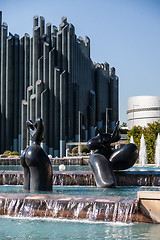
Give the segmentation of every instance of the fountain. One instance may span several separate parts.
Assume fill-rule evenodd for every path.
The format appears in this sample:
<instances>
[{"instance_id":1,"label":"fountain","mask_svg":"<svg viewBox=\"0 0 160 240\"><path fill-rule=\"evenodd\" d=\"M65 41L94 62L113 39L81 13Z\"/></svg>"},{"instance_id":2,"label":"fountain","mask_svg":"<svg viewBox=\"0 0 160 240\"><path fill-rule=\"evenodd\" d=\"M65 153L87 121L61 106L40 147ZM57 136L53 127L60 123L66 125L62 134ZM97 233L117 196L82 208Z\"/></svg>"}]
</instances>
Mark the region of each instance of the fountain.
<instances>
[{"instance_id":1,"label":"fountain","mask_svg":"<svg viewBox=\"0 0 160 240\"><path fill-rule=\"evenodd\" d=\"M124 188L124 186L160 186L160 173L157 175L153 173L147 173L141 172L141 176L138 172L120 171L119 172L120 166L114 167L114 173L118 187L111 189L96 188L96 181L95 176L92 171L68 171L64 170L64 165L61 165L59 169L63 171L53 171L53 190L49 192L45 191L48 189L43 189L45 192L40 189L36 192L30 192L29 188L24 191L21 187L19 192L0 192L0 215L14 218L31 219L43 219L43 223L47 219L51 221L55 220L56 221L62 219L73 219L77 221L84 220L93 224L98 223L108 223L110 222L115 223L120 222L124 224L137 222L142 223L152 223L158 221L153 219L147 214L145 214L140 206L141 198L137 201L136 195L132 195L133 192L140 188ZM24 183L25 176L22 171L0 171L0 185L23 185ZM133 165L137 157L137 153L133 159L131 156L131 163L126 162L126 160L122 162L122 169L128 168L128 166ZM112 167L118 163L113 158L120 154L118 149L111 153L110 158L113 162ZM133 146L135 151L137 149L134 144L131 143L122 149L122 155L123 157L126 150ZM111 136L100 134L101 136L106 137ZM129 189L129 196L125 195ZM95 153L91 156L95 158ZM121 193L119 192L115 193L121 189ZM33 128L37 126L33 124ZM65 163L61 160L61 164ZM145 188L141 188L141 190L145 190ZM39 235L36 239L40 239ZM129 155L132 152L128 151ZM113 132L112 137L115 136ZM53 163L52 159L49 160ZM74 192L76 187L76 193Z\"/></svg>"},{"instance_id":2,"label":"fountain","mask_svg":"<svg viewBox=\"0 0 160 240\"><path fill-rule=\"evenodd\" d=\"M147 153L146 146L145 142L144 135L142 134L140 142L140 146L139 157L139 162L140 166L144 167L148 162L147 161Z\"/></svg>"},{"instance_id":3,"label":"fountain","mask_svg":"<svg viewBox=\"0 0 160 240\"><path fill-rule=\"evenodd\" d=\"M158 133L156 141L155 152L155 166L158 167L160 166L160 137L159 133Z\"/></svg>"},{"instance_id":4,"label":"fountain","mask_svg":"<svg viewBox=\"0 0 160 240\"><path fill-rule=\"evenodd\" d=\"M135 198L114 197L82 196L65 195L35 194L18 194L14 195L8 193L6 198L6 194L0 193L0 215L5 215L17 217L36 217L55 218L80 219L97 220L101 220L111 222L119 221L122 222L151 222L153 221L149 218L141 215L143 214L137 212L136 202Z\"/></svg>"},{"instance_id":5,"label":"fountain","mask_svg":"<svg viewBox=\"0 0 160 240\"><path fill-rule=\"evenodd\" d=\"M132 135L130 138L130 143L134 143L134 140Z\"/></svg>"}]
</instances>

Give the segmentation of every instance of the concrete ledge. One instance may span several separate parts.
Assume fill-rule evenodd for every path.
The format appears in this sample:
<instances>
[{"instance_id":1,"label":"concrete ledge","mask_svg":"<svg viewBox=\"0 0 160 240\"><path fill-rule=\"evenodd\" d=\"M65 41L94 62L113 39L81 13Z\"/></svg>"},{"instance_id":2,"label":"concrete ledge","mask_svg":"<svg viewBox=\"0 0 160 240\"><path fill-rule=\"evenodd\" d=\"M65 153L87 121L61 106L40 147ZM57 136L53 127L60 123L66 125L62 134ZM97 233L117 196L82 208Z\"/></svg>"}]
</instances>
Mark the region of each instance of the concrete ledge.
<instances>
[{"instance_id":1,"label":"concrete ledge","mask_svg":"<svg viewBox=\"0 0 160 240\"><path fill-rule=\"evenodd\" d=\"M138 192L138 197L137 195L138 201L138 205L139 209L145 216L150 217L153 221L155 223L160 223L160 192L156 191L142 191Z\"/></svg>"},{"instance_id":2,"label":"concrete ledge","mask_svg":"<svg viewBox=\"0 0 160 240\"><path fill-rule=\"evenodd\" d=\"M84 156L80 157L72 157L56 158L51 158L50 160L52 165L58 165L62 164L67 165L88 165L88 160L89 156ZM21 165L20 160L20 158L0 158L0 165Z\"/></svg>"},{"instance_id":3,"label":"concrete ledge","mask_svg":"<svg viewBox=\"0 0 160 240\"><path fill-rule=\"evenodd\" d=\"M0 158L0 165L20 165L20 158Z\"/></svg>"},{"instance_id":4,"label":"concrete ledge","mask_svg":"<svg viewBox=\"0 0 160 240\"><path fill-rule=\"evenodd\" d=\"M160 186L160 171L116 171L115 174L117 181L117 185L120 186Z\"/></svg>"},{"instance_id":5,"label":"concrete ledge","mask_svg":"<svg viewBox=\"0 0 160 240\"><path fill-rule=\"evenodd\" d=\"M133 198L107 197L85 196L57 195L43 194L18 194L0 193L0 215L4 215L20 217L20 216L27 217L46 217L61 218L80 219L97 220L113 222L117 221L124 222L145 222L149 223L153 221L151 221L150 217L142 215L141 212L138 212L137 203L137 199Z\"/></svg>"}]
</instances>

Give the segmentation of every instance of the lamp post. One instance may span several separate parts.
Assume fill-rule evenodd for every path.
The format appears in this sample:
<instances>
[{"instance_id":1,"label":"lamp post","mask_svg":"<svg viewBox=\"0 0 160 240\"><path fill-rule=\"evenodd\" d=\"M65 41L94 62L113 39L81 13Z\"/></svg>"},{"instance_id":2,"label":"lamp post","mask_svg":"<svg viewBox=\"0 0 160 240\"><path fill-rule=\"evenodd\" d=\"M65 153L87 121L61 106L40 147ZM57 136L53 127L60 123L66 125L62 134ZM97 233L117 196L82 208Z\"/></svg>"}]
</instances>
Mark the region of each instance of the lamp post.
<instances>
[{"instance_id":1,"label":"lamp post","mask_svg":"<svg viewBox=\"0 0 160 240\"><path fill-rule=\"evenodd\" d=\"M106 108L106 132L107 134L108 122L108 110L112 110L112 108Z\"/></svg>"},{"instance_id":2,"label":"lamp post","mask_svg":"<svg viewBox=\"0 0 160 240\"><path fill-rule=\"evenodd\" d=\"M78 115L78 121L79 119L78 127L79 129L78 128L79 132L79 139L78 152L80 156L81 154L81 113L79 110Z\"/></svg>"}]
</instances>

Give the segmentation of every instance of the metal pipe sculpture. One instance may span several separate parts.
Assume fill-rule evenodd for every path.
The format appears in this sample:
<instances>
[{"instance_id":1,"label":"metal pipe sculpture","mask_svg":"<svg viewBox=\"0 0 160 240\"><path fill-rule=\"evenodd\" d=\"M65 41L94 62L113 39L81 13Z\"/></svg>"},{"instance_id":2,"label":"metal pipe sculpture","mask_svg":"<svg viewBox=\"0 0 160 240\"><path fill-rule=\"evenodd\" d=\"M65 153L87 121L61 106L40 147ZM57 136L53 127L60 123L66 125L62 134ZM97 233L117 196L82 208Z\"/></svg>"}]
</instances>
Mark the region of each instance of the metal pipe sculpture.
<instances>
[{"instance_id":1,"label":"metal pipe sculpture","mask_svg":"<svg viewBox=\"0 0 160 240\"><path fill-rule=\"evenodd\" d=\"M24 181L23 188L26 190L37 191L35 190L44 191L51 191L52 189L52 166L50 160L47 155L44 151L40 146L40 144L43 139L44 126L43 122L41 118L37 118L36 122L34 123L30 120L29 119L26 123L27 127L31 135L33 142L30 146L25 149L21 155L20 160L21 158L21 164L23 168L24 172Z\"/></svg>"},{"instance_id":2,"label":"metal pipe sculpture","mask_svg":"<svg viewBox=\"0 0 160 240\"><path fill-rule=\"evenodd\" d=\"M89 150L97 150L90 156L89 163L93 171L97 187L109 188L117 186L116 185L116 179L114 174L114 170L124 170L129 168L133 166L135 163L138 157L139 152L137 146L134 144L130 143L119 149L111 149L111 143L117 142L120 138L121 136L118 129L119 122L117 120L115 127L115 128L112 134L106 133L101 133L99 129L97 127L95 128L97 132L97 136L92 138L87 142L87 146Z\"/></svg>"},{"instance_id":3,"label":"metal pipe sculpture","mask_svg":"<svg viewBox=\"0 0 160 240\"><path fill-rule=\"evenodd\" d=\"M67 22L67 17L63 17L58 28L50 23L45 24L45 18L42 16L34 16L33 21L33 34L30 36L27 32L21 38L16 34L9 32L7 23L2 21L2 11L0 11L0 134L0 149L2 153L7 149L12 149L19 152L28 146L30 141L29 132L26 131L25 121L31 118L33 122L41 116L46 125L44 134L46 140L43 148L47 154L51 154L55 157L65 157L65 142L77 142L80 137L82 141L93 138L95 132L94 129L95 123L100 128L105 128L103 118L106 109L111 108L108 118L109 120L108 124L112 128L114 122L118 120L118 111L119 102L118 97L119 81L114 68L110 68L109 64L105 62L103 64L92 62L90 51L90 41L89 37L77 37L75 28L72 24ZM80 135L78 118L80 110L82 118L81 126L83 126ZM46 103L49 108L49 112L46 107Z\"/></svg>"}]
</instances>

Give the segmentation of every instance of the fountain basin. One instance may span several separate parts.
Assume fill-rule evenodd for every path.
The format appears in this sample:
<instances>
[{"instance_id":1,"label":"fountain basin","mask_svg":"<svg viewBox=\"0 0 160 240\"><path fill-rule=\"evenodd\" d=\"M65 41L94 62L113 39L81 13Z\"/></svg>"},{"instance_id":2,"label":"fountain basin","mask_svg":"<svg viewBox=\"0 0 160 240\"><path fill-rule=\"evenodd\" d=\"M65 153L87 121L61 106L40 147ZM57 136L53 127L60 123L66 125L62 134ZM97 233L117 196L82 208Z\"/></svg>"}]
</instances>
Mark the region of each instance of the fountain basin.
<instances>
[{"instance_id":1,"label":"fountain basin","mask_svg":"<svg viewBox=\"0 0 160 240\"><path fill-rule=\"evenodd\" d=\"M17 194L22 193L29 194L27 193L34 194L44 194L63 195L70 195L74 196L78 195L85 196L90 196L107 197L109 196L114 197L136 198L139 191L159 191L160 187L133 186L118 186L115 188L98 188L95 186L53 186L52 191L45 192L43 191L29 192L31 191L24 190L22 185L1 185L0 188L0 193L12 193Z\"/></svg>"},{"instance_id":2,"label":"fountain basin","mask_svg":"<svg viewBox=\"0 0 160 240\"><path fill-rule=\"evenodd\" d=\"M139 192L138 193L138 204L139 208L143 214L152 218L153 222L158 223L160 223L160 192L155 191L149 192L151 191L141 191Z\"/></svg>"},{"instance_id":3,"label":"fountain basin","mask_svg":"<svg viewBox=\"0 0 160 240\"><path fill-rule=\"evenodd\" d=\"M89 171L91 170L89 166L87 165L64 165L65 167L65 171ZM20 165L0 165L0 171L23 171L23 167ZM60 171L59 168L62 165L52 165L52 170L55 171Z\"/></svg>"},{"instance_id":4,"label":"fountain basin","mask_svg":"<svg viewBox=\"0 0 160 240\"><path fill-rule=\"evenodd\" d=\"M143 167L137 164L132 167L126 170L122 170L124 171L127 172L133 171L144 172L148 171L151 172L160 172L160 168L155 166L156 165L147 165ZM64 165L65 167L65 171L91 171L91 169L89 165ZM23 171L23 167L20 165L9 165L5 164L7 165L0 165L0 171ZM59 169L60 165L52 165L53 172L54 171L60 171Z\"/></svg>"},{"instance_id":5,"label":"fountain basin","mask_svg":"<svg viewBox=\"0 0 160 240\"><path fill-rule=\"evenodd\" d=\"M152 219L148 216L143 215L140 210L137 206L137 200L134 198L107 197L83 196L60 195L40 194L22 194L0 193L0 215L3 215L19 217L40 217L76 219L80 219L97 220L113 222L119 221L122 222L139 222L152 223Z\"/></svg>"},{"instance_id":6,"label":"fountain basin","mask_svg":"<svg viewBox=\"0 0 160 240\"><path fill-rule=\"evenodd\" d=\"M117 185L120 186L160 186L160 171L118 171L120 172L115 172L115 174L117 181ZM59 185L64 186L68 185L75 186L73 185L86 186L94 186L96 185L92 171L53 171L53 185ZM23 185L23 172L21 171L0 171L0 185Z\"/></svg>"}]
</instances>

